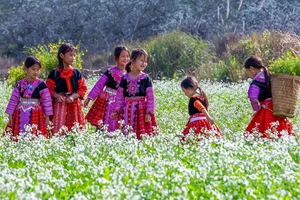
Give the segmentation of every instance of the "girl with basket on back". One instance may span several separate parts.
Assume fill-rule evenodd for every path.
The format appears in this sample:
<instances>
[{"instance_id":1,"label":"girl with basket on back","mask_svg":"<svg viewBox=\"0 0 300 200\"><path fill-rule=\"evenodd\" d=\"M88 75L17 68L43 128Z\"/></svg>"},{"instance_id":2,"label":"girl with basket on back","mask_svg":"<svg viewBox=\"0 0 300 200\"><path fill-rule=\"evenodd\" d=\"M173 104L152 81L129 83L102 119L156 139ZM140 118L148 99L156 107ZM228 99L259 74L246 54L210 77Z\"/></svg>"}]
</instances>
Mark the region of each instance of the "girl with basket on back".
<instances>
[{"instance_id":1,"label":"girl with basket on back","mask_svg":"<svg viewBox=\"0 0 300 200\"><path fill-rule=\"evenodd\" d=\"M245 135L246 137L254 133L258 134L263 138L272 139L276 137L280 138L282 135L282 131L286 131L288 135L296 135L293 131L292 123L290 119L285 117L274 116L273 111L273 106L271 88L270 77L270 73L268 69L264 66L261 58L256 56L251 56L245 60L244 66L249 77L253 80L250 85L248 92L248 97L250 101L252 107L255 112L248 126L247 126Z\"/></svg>"}]
</instances>

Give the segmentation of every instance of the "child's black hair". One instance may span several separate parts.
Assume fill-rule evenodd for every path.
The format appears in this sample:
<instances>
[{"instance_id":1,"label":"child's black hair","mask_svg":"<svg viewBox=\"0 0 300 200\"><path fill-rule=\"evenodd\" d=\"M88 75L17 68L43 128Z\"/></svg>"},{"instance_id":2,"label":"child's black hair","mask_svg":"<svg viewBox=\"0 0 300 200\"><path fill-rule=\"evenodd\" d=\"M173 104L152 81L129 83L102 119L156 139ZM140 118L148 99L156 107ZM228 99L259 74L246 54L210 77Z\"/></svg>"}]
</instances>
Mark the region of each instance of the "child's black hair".
<instances>
[{"instance_id":1,"label":"child's black hair","mask_svg":"<svg viewBox=\"0 0 300 200\"><path fill-rule=\"evenodd\" d=\"M131 61L127 64L125 68L128 74L131 70L131 65L133 60L134 61L139 57L143 55L144 56L147 58L147 63L149 59L148 54L146 51L147 50L141 49L134 49L131 54L130 59Z\"/></svg>"},{"instance_id":2,"label":"child's black hair","mask_svg":"<svg viewBox=\"0 0 300 200\"><path fill-rule=\"evenodd\" d=\"M36 58L32 56L28 56L30 57L27 57L24 63L24 65L26 68L30 68L31 67L35 64L38 64L40 67L41 69L41 62Z\"/></svg>"},{"instance_id":3,"label":"child's black hair","mask_svg":"<svg viewBox=\"0 0 300 200\"><path fill-rule=\"evenodd\" d=\"M67 43L63 44L62 44L59 49L58 52L57 56L58 58L59 63L59 67L62 71L63 69L63 61L60 55L61 53L64 54L68 52L72 52L75 51L76 53L76 47L71 44Z\"/></svg>"},{"instance_id":4,"label":"child's black hair","mask_svg":"<svg viewBox=\"0 0 300 200\"><path fill-rule=\"evenodd\" d=\"M208 102L208 98L205 92L198 86L198 82L196 78L192 76L189 77L185 78L181 83L181 85L180 83L181 88L188 89L195 89L200 96L200 97L204 99L204 101L202 103L203 105L206 109L207 111L209 103Z\"/></svg>"},{"instance_id":5,"label":"child's black hair","mask_svg":"<svg viewBox=\"0 0 300 200\"><path fill-rule=\"evenodd\" d=\"M117 46L114 50L114 55L116 62L118 58L119 59L120 56L122 51L123 51L123 50L128 52L129 56L130 54L130 53L127 47L125 46Z\"/></svg>"},{"instance_id":6,"label":"child's black hair","mask_svg":"<svg viewBox=\"0 0 300 200\"><path fill-rule=\"evenodd\" d=\"M245 68L248 69L252 66L254 68L259 69L263 69L265 77L265 81L267 85L267 87L270 93L271 93L271 88L270 77L270 73L267 67L264 66L261 58L257 56L253 56L253 55L249 57L245 60L244 65Z\"/></svg>"}]
</instances>

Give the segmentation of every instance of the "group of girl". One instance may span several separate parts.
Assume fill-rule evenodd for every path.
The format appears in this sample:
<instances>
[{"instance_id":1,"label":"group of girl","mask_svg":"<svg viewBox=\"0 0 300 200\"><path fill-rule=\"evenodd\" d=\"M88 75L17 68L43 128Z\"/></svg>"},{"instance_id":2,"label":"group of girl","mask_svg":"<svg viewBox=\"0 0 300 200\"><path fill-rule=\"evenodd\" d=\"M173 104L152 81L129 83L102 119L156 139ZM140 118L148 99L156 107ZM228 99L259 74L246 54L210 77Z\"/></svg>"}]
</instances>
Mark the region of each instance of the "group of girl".
<instances>
[{"instance_id":1,"label":"group of girl","mask_svg":"<svg viewBox=\"0 0 300 200\"><path fill-rule=\"evenodd\" d=\"M58 67L52 70L48 76L46 83L38 78L42 65L36 57L28 57L23 65L27 76L18 82L12 93L6 112L9 116L9 122L5 130L5 134L10 134L16 141L21 132L26 134L29 130L32 134L50 137L50 133L63 135L75 125L81 129L85 127L86 120L100 131L105 128L110 132L121 129L125 136L130 132L135 133L137 139L142 139L142 135L154 135L157 126L155 116L155 99L153 85L150 77L144 71L149 61L148 53L143 49L135 49L131 52L124 46L115 47L114 56L117 65L110 68L102 75L84 100L87 92L86 82L79 70L74 67L74 63L76 56L76 48L70 44L61 44L57 56L59 63ZM286 130L290 135L294 135L291 121L286 118L274 116L272 112L272 102L270 88L270 74L259 57L251 56L245 62L246 71L253 80L249 88L248 96L255 113L246 130L249 135L258 130L266 138L270 138L268 131L273 121L280 123L276 128L280 136L281 131ZM199 87L195 77L188 77L181 82L182 91L189 98L188 111L190 116L183 133L182 141L190 132L207 136L212 132L215 137L219 137L223 135L208 111L208 98L204 91ZM94 102L85 117L82 106L87 107L92 99Z\"/></svg>"}]
</instances>

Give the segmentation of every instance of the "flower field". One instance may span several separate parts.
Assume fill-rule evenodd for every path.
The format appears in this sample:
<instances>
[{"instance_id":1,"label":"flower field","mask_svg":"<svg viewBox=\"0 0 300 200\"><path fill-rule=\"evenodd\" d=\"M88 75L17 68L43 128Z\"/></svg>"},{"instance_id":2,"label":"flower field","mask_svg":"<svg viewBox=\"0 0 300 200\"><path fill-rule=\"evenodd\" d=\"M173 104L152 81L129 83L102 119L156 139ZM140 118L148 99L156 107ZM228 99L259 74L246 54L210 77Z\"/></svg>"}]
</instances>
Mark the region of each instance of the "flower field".
<instances>
[{"instance_id":1,"label":"flower field","mask_svg":"<svg viewBox=\"0 0 300 200\"><path fill-rule=\"evenodd\" d=\"M208 95L210 104L210 113L225 136L220 139L213 138L203 139L198 143L181 144L180 135L188 119L187 105L188 101L181 90L177 81L154 81L156 100L156 115L159 128L159 135L154 137L148 137L141 141L136 140L130 136L124 137L119 130L110 134L105 132L95 133L95 129L89 125L84 133L75 128L67 137L37 138L31 141L27 138L21 138L18 143L12 142L6 137L0 137L0 199L300 199L300 137L290 137L286 136L272 141L263 141L252 138L245 140L243 136L243 131L246 127L253 113L247 98L248 81L235 84L204 82L200 82L200 85ZM10 96L12 89L2 82L0 86L1 100L0 113L0 127L2 132L8 120L4 112ZM293 123L295 132L300 135L300 98ZM92 79L87 82L90 90L96 80Z\"/></svg>"}]
</instances>

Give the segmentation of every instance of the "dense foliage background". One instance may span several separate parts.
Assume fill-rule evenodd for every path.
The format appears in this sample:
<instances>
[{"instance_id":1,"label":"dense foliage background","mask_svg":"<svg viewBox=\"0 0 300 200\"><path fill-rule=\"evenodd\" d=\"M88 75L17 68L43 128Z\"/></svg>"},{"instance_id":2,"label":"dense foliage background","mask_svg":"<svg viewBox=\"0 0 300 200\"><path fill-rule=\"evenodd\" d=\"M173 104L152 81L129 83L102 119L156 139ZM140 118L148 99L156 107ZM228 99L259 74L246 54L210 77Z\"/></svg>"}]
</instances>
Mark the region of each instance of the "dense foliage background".
<instances>
[{"instance_id":1,"label":"dense foliage background","mask_svg":"<svg viewBox=\"0 0 300 200\"><path fill-rule=\"evenodd\" d=\"M6 53L14 53L13 50L24 46L34 46L40 44L46 44L56 42L60 39L70 41L76 44L80 43L91 51L110 50L113 45L126 41L144 40L151 36L160 35L175 29L179 29L185 32L191 33L204 39L211 40L215 37L227 33L236 33L242 35L250 34L253 32L278 29L284 31L292 31L296 33L300 33L300 16L296 13L300 13L300 2L296 0L254 0L250 1L240 0L236 1L222 0L135 0L131 1L119 0L91 0L87 1L79 0L49 0L45 1L33 0L28 1L18 0L13 0L7 1L1 0L0 7L0 43L12 45L8 48Z\"/></svg>"}]
</instances>

